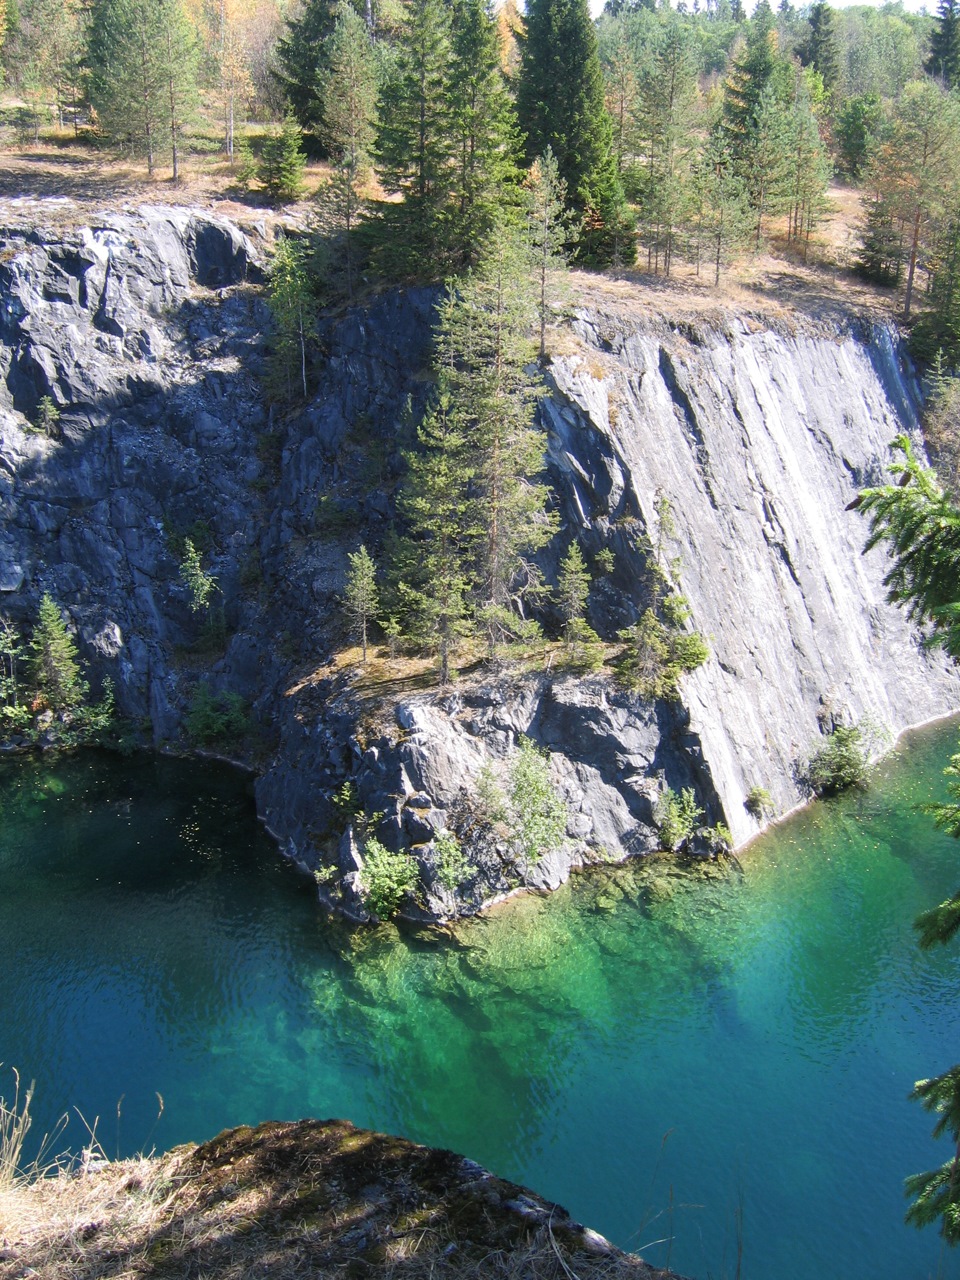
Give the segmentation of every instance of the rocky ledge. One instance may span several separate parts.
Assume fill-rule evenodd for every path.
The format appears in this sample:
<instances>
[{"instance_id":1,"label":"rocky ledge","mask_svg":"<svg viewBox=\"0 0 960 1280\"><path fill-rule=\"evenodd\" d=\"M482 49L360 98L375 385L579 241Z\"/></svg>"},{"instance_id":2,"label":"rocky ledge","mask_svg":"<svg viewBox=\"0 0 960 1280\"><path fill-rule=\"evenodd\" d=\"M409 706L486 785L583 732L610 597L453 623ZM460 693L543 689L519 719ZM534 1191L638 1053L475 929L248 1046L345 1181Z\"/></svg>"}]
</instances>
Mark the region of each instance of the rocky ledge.
<instances>
[{"instance_id":1,"label":"rocky ledge","mask_svg":"<svg viewBox=\"0 0 960 1280\"><path fill-rule=\"evenodd\" d=\"M120 1162L86 1161L81 1170L0 1191L0 1280L98 1280L105 1276L149 1276L156 1280L209 1275L224 1280L335 1278L409 1277L413 1280L602 1280L671 1280L672 1273L656 1270L570 1218L565 1210L455 1154L353 1127L345 1121L305 1121L230 1130L200 1146L179 1148L164 1156Z\"/></svg>"}]
</instances>

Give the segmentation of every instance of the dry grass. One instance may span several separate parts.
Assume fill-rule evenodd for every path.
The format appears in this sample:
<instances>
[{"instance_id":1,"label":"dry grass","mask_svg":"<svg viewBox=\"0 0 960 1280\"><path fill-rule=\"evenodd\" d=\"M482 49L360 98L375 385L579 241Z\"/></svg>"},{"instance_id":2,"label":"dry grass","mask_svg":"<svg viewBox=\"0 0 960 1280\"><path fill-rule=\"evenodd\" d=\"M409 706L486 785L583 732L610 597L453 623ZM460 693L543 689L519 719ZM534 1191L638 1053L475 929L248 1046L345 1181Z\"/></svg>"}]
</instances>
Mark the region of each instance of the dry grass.
<instances>
[{"instance_id":1,"label":"dry grass","mask_svg":"<svg viewBox=\"0 0 960 1280\"><path fill-rule=\"evenodd\" d=\"M453 1154L355 1128L344 1121L303 1121L232 1130L197 1148L181 1148L159 1158L119 1162L17 1188L0 1198L0 1280L16 1280L32 1273L46 1280L169 1280L215 1276L220 1280L305 1280L319 1277L382 1280L651 1280L669 1273L656 1271L570 1220L565 1211Z\"/></svg>"}]
</instances>

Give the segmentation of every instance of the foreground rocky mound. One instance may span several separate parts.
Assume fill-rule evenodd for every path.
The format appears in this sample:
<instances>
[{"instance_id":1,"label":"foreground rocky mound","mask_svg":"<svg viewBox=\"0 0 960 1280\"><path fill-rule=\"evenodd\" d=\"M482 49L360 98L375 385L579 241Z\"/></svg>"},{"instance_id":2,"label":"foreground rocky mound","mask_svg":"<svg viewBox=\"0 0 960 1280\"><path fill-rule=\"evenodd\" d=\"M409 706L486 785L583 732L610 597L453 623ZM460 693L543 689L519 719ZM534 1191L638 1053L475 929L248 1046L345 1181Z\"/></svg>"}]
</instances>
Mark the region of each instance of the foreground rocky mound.
<instances>
[{"instance_id":1,"label":"foreground rocky mound","mask_svg":"<svg viewBox=\"0 0 960 1280\"><path fill-rule=\"evenodd\" d=\"M220 1280L297 1280L319 1277L501 1280L654 1280L671 1276L621 1252L594 1232L571 1220L565 1210L455 1154L353 1127L348 1121L306 1121L229 1130L202 1146L177 1149L162 1157L106 1164L103 1168L42 1180L0 1195L0 1279L94 1280L148 1276L155 1280L180 1280L187 1276L216 1276Z\"/></svg>"}]
</instances>

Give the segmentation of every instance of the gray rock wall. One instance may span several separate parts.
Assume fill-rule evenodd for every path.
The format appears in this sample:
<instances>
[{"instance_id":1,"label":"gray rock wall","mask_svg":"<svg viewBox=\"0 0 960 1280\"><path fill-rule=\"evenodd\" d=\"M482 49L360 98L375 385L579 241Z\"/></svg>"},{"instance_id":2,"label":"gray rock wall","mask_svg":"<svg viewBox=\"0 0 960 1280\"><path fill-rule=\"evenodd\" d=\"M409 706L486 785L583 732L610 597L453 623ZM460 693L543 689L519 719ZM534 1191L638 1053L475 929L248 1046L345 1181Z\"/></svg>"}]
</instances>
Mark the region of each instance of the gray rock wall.
<instances>
[{"instance_id":1,"label":"gray rock wall","mask_svg":"<svg viewBox=\"0 0 960 1280\"><path fill-rule=\"evenodd\" d=\"M889 441L901 429L915 433L919 391L890 331L794 331L732 321L696 327L585 312L575 322L581 354L555 359L541 410L562 529L541 560L549 580L572 536L590 557L609 547L616 565L591 591L590 620L608 642L644 610L649 580L643 546L659 491L673 504L680 583L713 655L673 702L646 703L601 677L490 674L441 693L364 692L329 660L344 637L339 599L348 555L363 539L374 552L386 545L402 458L430 389L430 335L435 293L386 294L364 310L327 322L318 338L317 393L304 412L281 418L263 404L259 388L267 325L256 246L228 222L191 211L146 208L73 233L0 230L0 614L27 628L46 589L63 605L94 678L113 677L120 705L158 743L183 744L182 721L198 679L241 694L253 710L254 738L221 750L255 760L259 811L287 855L321 872L323 896L342 909L363 914L355 889L363 854L331 797L350 779L385 844L412 849L422 865L428 915L473 909L523 884L552 888L578 863L655 848L653 807L663 787L694 787L710 822L726 821L739 844L759 829L743 806L750 787L766 786L781 813L802 799L795 766L834 723L870 716L890 733L960 706L960 680L883 600L883 553L861 557L865 522L845 507L860 486L881 479ZM469 809L483 765L502 767L523 734L545 747L569 813L567 845L534 865L519 864L506 839L470 837ZM171 538L201 521L210 534L204 563L219 581L227 642L203 652ZM459 822L476 869L456 900L437 880L433 833ZM49 439L27 429L45 395L62 410L60 438Z\"/></svg>"},{"instance_id":2,"label":"gray rock wall","mask_svg":"<svg viewBox=\"0 0 960 1280\"><path fill-rule=\"evenodd\" d=\"M920 649L919 638L902 613L886 605L882 579L888 565L883 550L862 556L867 522L846 508L860 487L882 481L891 439L904 429L916 437L919 390L886 328L860 333L756 332L734 322L724 331L635 330L584 314L576 324L586 345L605 352L607 376L598 381L584 360L562 359L551 370L559 394L545 405L554 466L565 478L568 517L591 535L617 538L617 518L634 511L649 529L658 490L670 499L678 533L668 549L681 560L679 583L692 605L693 623L709 640L713 656L706 666L683 681L683 701L729 825L738 844L757 830L742 804L752 785L768 787L781 813L803 798L794 778L796 764L834 723L869 718L893 740L904 728L960 707L960 688L955 667ZM586 479L577 460L580 439L596 440L607 460L598 482ZM617 552L629 564L641 561L627 538Z\"/></svg>"}]
</instances>

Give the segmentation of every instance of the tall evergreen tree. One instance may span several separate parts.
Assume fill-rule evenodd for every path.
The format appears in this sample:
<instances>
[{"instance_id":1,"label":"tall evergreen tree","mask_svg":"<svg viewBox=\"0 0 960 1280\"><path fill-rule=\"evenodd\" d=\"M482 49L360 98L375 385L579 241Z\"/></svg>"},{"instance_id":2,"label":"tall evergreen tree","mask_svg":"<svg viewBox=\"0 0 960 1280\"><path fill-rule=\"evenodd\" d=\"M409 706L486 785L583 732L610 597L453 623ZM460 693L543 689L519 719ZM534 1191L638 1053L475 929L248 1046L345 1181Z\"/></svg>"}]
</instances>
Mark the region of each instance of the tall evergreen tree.
<instances>
[{"instance_id":1,"label":"tall evergreen tree","mask_svg":"<svg viewBox=\"0 0 960 1280\"><path fill-rule=\"evenodd\" d=\"M379 120L374 152L380 183L389 195L400 195L403 202L382 204L380 214L385 233L380 257L388 272L408 276L438 276L445 267L454 158L454 137L448 75L451 53L449 12L441 0L411 0L405 19L395 67L381 93L378 110Z\"/></svg>"},{"instance_id":2,"label":"tall evergreen tree","mask_svg":"<svg viewBox=\"0 0 960 1280\"><path fill-rule=\"evenodd\" d=\"M271 358L268 377L268 390L278 400L292 403L300 392L305 399L308 393L307 372L307 350L313 323L313 300L303 246L281 235L276 243L269 281L269 303L271 315Z\"/></svg>"},{"instance_id":3,"label":"tall evergreen tree","mask_svg":"<svg viewBox=\"0 0 960 1280\"><path fill-rule=\"evenodd\" d=\"M515 114L500 64L500 38L496 19L487 0L459 0L453 9L452 40L449 87L454 148L453 158L450 251L455 271L472 266L487 235L508 201L519 205L518 141Z\"/></svg>"},{"instance_id":4,"label":"tall evergreen tree","mask_svg":"<svg viewBox=\"0 0 960 1280\"><path fill-rule=\"evenodd\" d=\"M892 446L901 456L891 470L899 482L863 491L854 502L871 520L867 549L884 542L894 563L885 580L890 601L906 606L909 617L933 627L933 638L955 659L960 658L960 508L943 492L933 473L919 464L906 437L900 436ZM911 1096L939 1117L932 1133L936 1139L948 1134L954 1147L951 1156L937 1168L906 1179L906 1190L912 1201L905 1218L917 1228L938 1223L941 1236L950 1246L960 1244L960 1063L937 1076L917 1082ZM960 928L960 891L914 921L922 948L954 941ZM936 826L960 839L960 757L957 753L946 769L950 802L930 806Z\"/></svg>"},{"instance_id":5,"label":"tall evergreen tree","mask_svg":"<svg viewBox=\"0 0 960 1280\"><path fill-rule=\"evenodd\" d=\"M767 100L788 101L792 85L792 74L789 66L779 56L773 14L765 0L756 6L746 44L735 59L724 83L722 123L734 161L738 161L756 129L761 100L767 93Z\"/></svg>"},{"instance_id":6,"label":"tall evergreen tree","mask_svg":"<svg viewBox=\"0 0 960 1280\"><path fill-rule=\"evenodd\" d=\"M306 134L319 138L323 129L323 111L321 89L326 68L324 60L326 44L334 28L337 0L307 0L301 15L287 21L287 34L277 41L275 74L281 85L296 119Z\"/></svg>"},{"instance_id":7,"label":"tall evergreen tree","mask_svg":"<svg viewBox=\"0 0 960 1280\"><path fill-rule=\"evenodd\" d=\"M555 157L549 147L543 156L534 161L527 178L527 237L537 299L536 306L539 329L539 356L542 364L546 355L546 328L552 280L556 272L566 264L568 246L575 242L578 233L573 225L574 217L565 207L565 192Z\"/></svg>"},{"instance_id":8,"label":"tall evergreen tree","mask_svg":"<svg viewBox=\"0 0 960 1280\"><path fill-rule=\"evenodd\" d=\"M659 42L642 76L636 115L637 129L643 152L641 195L641 224L648 245L648 267L655 272L662 269L669 277L677 230L684 217L694 145L691 123L697 98L697 62L692 39L687 29L674 18L664 26Z\"/></svg>"},{"instance_id":9,"label":"tall evergreen tree","mask_svg":"<svg viewBox=\"0 0 960 1280\"><path fill-rule=\"evenodd\" d=\"M940 86L928 80L910 83L895 106L888 139L877 149L868 177L872 188L882 194L885 207L904 225L907 269L904 313L908 318L911 311L916 270L921 251L936 228L938 217L955 205L960 179L960 103Z\"/></svg>"},{"instance_id":10,"label":"tall evergreen tree","mask_svg":"<svg viewBox=\"0 0 960 1280\"><path fill-rule=\"evenodd\" d=\"M517 604L539 585L539 575L526 556L547 541L551 526L545 514L546 488L535 480L543 466L545 435L533 426L533 399L527 369L533 353L530 337L533 322L528 257L517 234L502 225L489 241L488 249L476 270L458 284L437 336L439 363L449 370L450 390L463 417L475 453L473 488L486 522L477 547L475 593L491 653L517 629Z\"/></svg>"},{"instance_id":11,"label":"tall evergreen tree","mask_svg":"<svg viewBox=\"0 0 960 1280\"><path fill-rule=\"evenodd\" d=\"M348 571L344 592L344 604L354 632L361 638L363 663L367 661L368 629L375 616L378 606L378 597L375 565L365 546L361 545L358 551L348 555Z\"/></svg>"},{"instance_id":12,"label":"tall evergreen tree","mask_svg":"<svg viewBox=\"0 0 960 1280\"><path fill-rule=\"evenodd\" d=\"M196 31L188 22L179 0L156 0L160 11L160 56L163 84L165 124L170 139L174 185L180 182L180 141L184 129L195 115L199 104L198 73L200 49Z\"/></svg>"},{"instance_id":13,"label":"tall evergreen tree","mask_svg":"<svg viewBox=\"0 0 960 1280\"><path fill-rule=\"evenodd\" d=\"M611 123L604 103L604 86L595 33L586 0L529 0L517 92L517 107L520 126L526 137L526 152L529 163L549 147L555 155L572 207L585 216L579 256L599 263L617 256L631 261L635 253L622 188L613 152Z\"/></svg>"},{"instance_id":14,"label":"tall evergreen tree","mask_svg":"<svg viewBox=\"0 0 960 1280\"><path fill-rule=\"evenodd\" d=\"M940 80L946 88L953 89L960 87L960 0L940 0L936 26L931 36L929 55L924 66L927 72Z\"/></svg>"},{"instance_id":15,"label":"tall evergreen tree","mask_svg":"<svg viewBox=\"0 0 960 1280\"><path fill-rule=\"evenodd\" d=\"M284 117L280 130L269 137L264 144L257 172L258 179L263 185L270 201L276 204L298 200L303 191L303 176L305 165L305 157L302 150L302 132L293 114L288 112Z\"/></svg>"},{"instance_id":16,"label":"tall evergreen tree","mask_svg":"<svg viewBox=\"0 0 960 1280\"><path fill-rule=\"evenodd\" d=\"M798 69L793 107L787 118L787 129L790 147L788 163L789 204L788 211L788 239L803 246L803 255L805 260L812 229L823 211L825 194L831 171L828 157L820 135L817 119L812 108L808 86L808 73Z\"/></svg>"},{"instance_id":17,"label":"tall evergreen tree","mask_svg":"<svg viewBox=\"0 0 960 1280\"><path fill-rule=\"evenodd\" d=\"M696 271L699 276L703 263L713 266L715 286L719 284L721 272L750 239L751 213L743 180L735 170L723 145L722 137L716 130L707 140L695 169L693 186L695 197L691 222Z\"/></svg>"},{"instance_id":18,"label":"tall evergreen tree","mask_svg":"<svg viewBox=\"0 0 960 1280\"><path fill-rule=\"evenodd\" d=\"M128 145L134 153L146 155L148 171L152 176L162 139L166 113L165 94L166 85L160 7L154 0L95 0L92 10L88 52L90 99L102 127L115 141Z\"/></svg>"},{"instance_id":19,"label":"tall evergreen tree","mask_svg":"<svg viewBox=\"0 0 960 1280\"><path fill-rule=\"evenodd\" d=\"M377 87L376 66L366 24L347 0L342 0L337 9L335 25L326 45L325 72L320 91L325 142L330 153L346 162L356 174L361 175L368 169L375 130Z\"/></svg>"},{"instance_id":20,"label":"tall evergreen tree","mask_svg":"<svg viewBox=\"0 0 960 1280\"><path fill-rule=\"evenodd\" d=\"M469 632L468 603L471 557L479 530L476 501L470 490L473 466L465 419L454 407L446 372L441 369L436 403L418 428L418 449L407 455L407 475L397 504L410 532L401 552L399 597L407 635L425 647L437 650L441 685L449 681L452 657L459 641ZM449 298L441 310L440 324L452 302Z\"/></svg>"},{"instance_id":21,"label":"tall evergreen tree","mask_svg":"<svg viewBox=\"0 0 960 1280\"><path fill-rule=\"evenodd\" d=\"M37 687L53 710L62 710L75 707L83 701L88 689L81 678L77 647L66 626L59 607L49 594L45 593L41 599L37 624L34 629L30 647L33 679Z\"/></svg>"},{"instance_id":22,"label":"tall evergreen tree","mask_svg":"<svg viewBox=\"0 0 960 1280\"><path fill-rule=\"evenodd\" d=\"M841 66L839 44L836 32L833 11L825 0L818 0L811 8L809 19L810 25L810 37L806 47L804 61L813 67L820 76L827 95L832 94L839 86L841 74Z\"/></svg>"}]
</instances>

